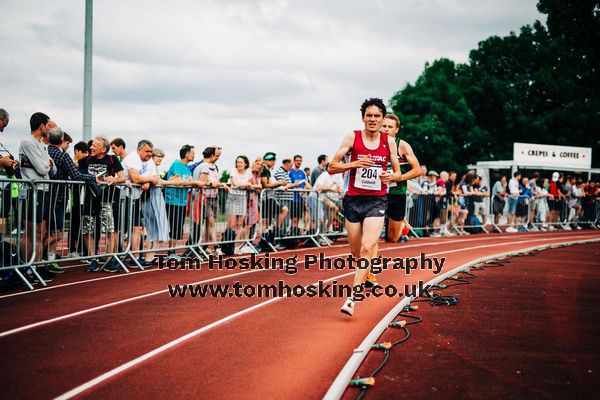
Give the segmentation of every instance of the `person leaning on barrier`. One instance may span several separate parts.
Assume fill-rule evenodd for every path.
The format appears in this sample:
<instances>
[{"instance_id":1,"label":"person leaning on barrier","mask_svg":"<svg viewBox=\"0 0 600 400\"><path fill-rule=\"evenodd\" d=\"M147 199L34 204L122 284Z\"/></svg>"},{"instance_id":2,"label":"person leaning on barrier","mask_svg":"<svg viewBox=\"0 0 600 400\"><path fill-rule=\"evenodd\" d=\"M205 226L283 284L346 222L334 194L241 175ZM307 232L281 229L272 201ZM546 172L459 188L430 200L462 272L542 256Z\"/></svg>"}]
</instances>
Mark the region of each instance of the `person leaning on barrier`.
<instances>
[{"instance_id":1,"label":"person leaning on barrier","mask_svg":"<svg viewBox=\"0 0 600 400\"><path fill-rule=\"evenodd\" d=\"M127 192L133 205L126 207L131 213L125 222L132 225L130 241L131 241L131 251L135 253L143 249L141 245L143 227L142 222L141 201L142 191L148 191L151 186L156 186L159 180L157 175L148 176L149 167L148 163L152 157L154 145L149 140L143 139L138 142L136 151L129 154L122 160L122 165L127 182L135 185ZM152 261L146 261L143 253L140 253L137 261L143 267L148 267L152 265ZM137 269L137 264L133 261L130 266ZM112 271L108 270L108 272L117 272Z\"/></svg>"},{"instance_id":2,"label":"person leaning on barrier","mask_svg":"<svg viewBox=\"0 0 600 400\"><path fill-rule=\"evenodd\" d=\"M318 158L318 165L314 168L310 174L310 184L314 186L315 183L319 176L325 169L328 164L328 159L327 155L323 154L321 154Z\"/></svg>"},{"instance_id":3,"label":"person leaning on barrier","mask_svg":"<svg viewBox=\"0 0 600 400\"><path fill-rule=\"evenodd\" d=\"M536 191L534 195L539 198L537 200L536 215L536 220L540 223L542 231L546 231L548 227L547 222L547 218L549 210L548 199L550 195L548 191L549 185L549 180L544 178L541 185L536 185Z\"/></svg>"},{"instance_id":4,"label":"person leaning on barrier","mask_svg":"<svg viewBox=\"0 0 600 400\"><path fill-rule=\"evenodd\" d=\"M507 223L509 225L505 232L518 232L513 226L515 222L517 202L520 194L519 183L521 178L521 174L518 170L513 173L513 176L508 183L508 191L509 195L508 202L508 219Z\"/></svg>"},{"instance_id":5,"label":"person leaning on barrier","mask_svg":"<svg viewBox=\"0 0 600 400\"><path fill-rule=\"evenodd\" d=\"M263 221L263 235L270 226L271 219L277 218L276 229L282 228L289 209L285 206L281 207L275 199L272 191L267 191L264 195L262 203L261 214ZM276 159L276 154L272 152L267 152L263 158L263 167L260 175L261 185L263 189L276 189L287 185L287 181L285 179L276 181L272 175L271 171L275 165Z\"/></svg>"},{"instance_id":6,"label":"person leaning on barrier","mask_svg":"<svg viewBox=\"0 0 600 400\"><path fill-rule=\"evenodd\" d=\"M507 180L506 176L502 176L494 185L492 189L492 211L494 215L494 225L499 225L505 206L507 193L506 189L507 185Z\"/></svg>"},{"instance_id":7,"label":"person leaning on barrier","mask_svg":"<svg viewBox=\"0 0 600 400\"><path fill-rule=\"evenodd\" d=\"M146 230L146 239L153 251L160 247L160 242L167 242L169 239L169 225L166 213L166 209L165 198L160 187L153 186L142 195L142 211L144 219L144 226ZM152 159L148 161L148 169L144 175L150 177L155 175L158 179L158 185L168 185L174 181L165 181L166 173L162 176L157 168L161 165L164 153L161 149L153 148ZM149 252L146 256L147 260L152 260L153 264L158 265L158 260L154 258L154 252Z\"/></svg>"},{"instance_id":8,"label":"person leaning on barrier","mask_svg":"<svg viewBox=\"0 0 600 400\"><path fill-rule=\"evenodd\" d=\"M247 223L248 207L248 200L251 192L250 191L259 187L257 179L253 175L250 166L248 158L243 155L236 157L235 168L230 175L230 180L232 189L227 198L226 207L226 212L229 232L235 232L235 239L242 240L249 238L249 227ZM233 251L237 254L254 252L245 246ZM225 239L233 240L231 233L223 235Z\"/></svg>"},{"instance_id":9,"label":"person leaning on barrier","mask_svg":"<svg viewBox=\"0 0 600 400\"><path fill-rule=\"evenodd\" d=\"M343 179L341 174L329 174L328 169L328 165L326 165L325 170L320 174L313 187L313 191L308 201L311 214L311 222L310 233L315 232L316 224L322 229L321 233L334 233L332 228L336 215L340 211L339 202L340 198L343 194Z\"/></svg>"},{"instance_id":10,"label":"person leaning on barrier","mask_svg":"<svg viewBox=\"0 0 600 400\"><path fill-rule=\"evenodd\" d=\"M204 183L206 186L203 190L202 195L203 203L202 203L206 226L204 238L204 243L216 243L216 225L217 219L220 214L219 198L223 194L219 190L220 188L227 192L231 190L226 184L220 181L220 174L219 169L216 163L220 157L221 153L221 148L216 146L211 146L204 149L203 154L203 162L198 165L194 171L193 176L194 179ZM213 247L213 253L220 256L221 252L216 244ZM195 234L201 231L195 226L194 230L195 236L193 239L196 243L199 238ZM198 219L197 226L201 226L201 223Z\"/></svg>"},{"instance_id":11,"label":"person leaning on barrier","mask_svg":"<svg viewBox=\"0 0 600 400\"><path fill-rule=\"evenodd\" d=\"M178 241L183 239L184 224L186 217L186 211L188 203L188 194L191 188L200 188L206 186L206 183L194 180L189 165L195 160L195 150L193 146L185 144L179 151L180 159L174 161L171 165L167 172L166 178L169 184L165 191L165 201L170 233L169 234L169 248L176 247ZM167 259L179 261L181 259L174 250L168 250ZM199 210L193 211L192 217L196 219L196 215ZM196 190L193 190L192 195L197 196ZM176 187L178 186L187 186L185 187Z\"/></svg>"},{"instance_id":12,"label":"person leaning on barrier","mask_svg":"<svg viewBox=\"0 0 600 400\"><path fill-rule=\"evenodd\" d=\"M121 138L114 138L110 143L110 148L113 153L118 157L120 162L122 162L129 154L126 150L126 145L125 141Z\"/></svg>"},{"instance_id":13,"label":"person leaning on barrier","mask_svg":"<svg viewBox=\"0 0 600 400\"><path fill-rule=\"evenodd\" d=\"M437 185L437 179L439 175L436 171L432 170L427 173L427 180L422 183L422 194L426 197L425 210L425 227L432 229L428 232L430 237L438 237L442 235L438 232L440 220L440 206L441 196L443 191L442 188Z\"/></svg>"},{"instance_id":14,"label":"person leaning on barrier","mask_svg":"<svg viewBox=\"0 0 600 400\"><path fill-rule=\"evenodd\" d=\"M90 156L79 161L79 166L82 171L94 175L102 184L102 190L97 195L88 189L84 205L82 231L89 255L95 255L99 237L93 237L99 234L106 233L106 253L113 254L117 252L117 236L115 232L115 223L112 205L118 199L114 189L117 184L125 183L125 175L121 164L116 156L107 154L109 147L109 142L105 137L99 136L93 139ZM111 257L105 267L108 272L115 272L119 270L119 264ZM100 264L94 258L87 269L88 273L100 270ZM101 224L101 229L96 229L98 224Z\"/></svg>"},{"instance_id":15,"label":"person leaning on barrier","mask_svg":"<svg viewBox=\"0 0 600 400\"><path fill-rule=\"evenodd\" d=\"M9 229L7 228L14 225L6 222L12 208L16 215L18 198L18 184L5 183L0 183L2 203L0 206L0 217L2 225L2 229L0 231L0 235L4 234L3 230ZM6 148L0 143L0 179L14 179L19 177L20 175L18 171L18 162ZM3 132L5 127L9 124L9 113L4 109L0 108L0 132Z\"/></svg>"},{"instance_id":16,"label":"person leaning on barrier","mask_svg":"<svg viewBox=\"0 0 600 400\"><path fill-rule=\"evenodd\" d=\"M520 194L517 201L516 216L516 220L517 224L521 225L527 228L527 224L533 221L527 221L528 213L530 202L534 195L531 190L529 185L529 181L527 177L523 177L520 184L519 189Z\"/></svg>"},{"instance_id":17,"label":"person leaning on barrier","mask_svg":"<svg viewBox=\"0 0 600 400\"><path fill-rule=\"evenodd\" d=\"M292 165L291 159L284 159L280 167L277 169L273 175L276 181L285 181L286 185L279 187L275 194L275 198L281 206L289 211L293 206L294 193L287 192L288 189L297 189L302 183L300 182L292 183L289 173ZM276 249L280 248L284 248L283 244L276 246ZM284 235L281 231L279 235Z\"/></svg>"},{"instance_id":18,"label":"person leaning on barrier","mask_svg":"<svg viewBox=\"0 0 600 400\"><path fill-rule=\"evenodd\" d=\"M56 127L49 130L48 138L49 144L48 149L48 153L56 166L56 173L50 176L51 180L62 181L70 180L83 181L94 186L98 183L96 177L90 174L80 172L69 155L62 149L65 134L61 128ZM47 244L49 261L54 261L56 257L56 244L62 239L65 217L69 195L69 185L61 183L59 184L53 184L50 197L49 239ZM59 268L57 264L53 263L46 266L52 273L64 273L63 269ZM68 235L78 234L78 233L71 230ZM74 191L78 191L79 186L73 186Z\"/></svg>"},{"instance_id":19,"label":"person leaning on barrier","mask_svg":"<svg viewBox=\"0 0 600 400\"><path fill-rule=\"evenodd\" d=\"M486 225L487 221L487 216L486 209L484 201L484 197L486 198L490 196L489 190L487 186L483 181L482 176L475 176L473 187L475 193L473 198L474 204L474 210L473 215L477 217L480 215L481 217L481 225Z\"/></svg>"},{"instance_id":20,"label":"person leaning on barrier","mask_svg":"<svg viewBox=\"0 0 600 400\"><path fill-rule=\"evenodd\" d=\"M306 193L295 192L293 195L290 211L291 225L293 232L291 232L290 236L296 236L300 235L300 231L298 225L299 220L304 216L306 209ZM303 159L301 155L298 154L293 156L293 165L291 169L289 169L288 174L292 185L297 185L295 189L311 190L312 186L308 181L308 177L301 167ZM306 225L305 230L309 227Z\"/></svg>"},{"instance_id":21,"label":"person leaning on barrier","mask_svg":"<svg viewBox=\"0 0 600 400\"><path fill-rule=\"evenodd\" d=\"M256 242L252 243L254 247L260 250L259 246L260 240L260 235L255 235L256 228L259 221L259 196L262 186L260 182L261 178L260 177L263 166L263 159L259 155L251 165L252 182L255 182L254 188L248 193L247 212L247 219L245 223L248 225L248 234L250 239L256 236ZM254 252L254 250L244 245L240 250L242 252Z\"/></svg>"},{"instance_id":22,"label":"person leaning on barrier","mask_svg":"<svg viewBox=\"0 0 600 400\"><path fill-rule=\"evenodd\" d=\"M35 112L30 119L31 135L20 143L19 151L20 169L23 179L36 180L48 180L50 174L56 174L56 167L47 150L46 139L51 126L50 118L45 113ZM34 261L40 261L42 254L42 244L45 237L49 212L50 201L48 194L50 187L46 184L36 183L34 188L37 192L37 197L34 203L32 193L28 193L27 202L27 209L24 213L26 224L26 239L21 241L21 254L24 260L29 259L33 251L35 255ZM33 248L33 237L35 233L35 248ZM34 219L34 206L36 215ZM36 228L34 233L34 225Z\"/></svg>"}]
</instances>

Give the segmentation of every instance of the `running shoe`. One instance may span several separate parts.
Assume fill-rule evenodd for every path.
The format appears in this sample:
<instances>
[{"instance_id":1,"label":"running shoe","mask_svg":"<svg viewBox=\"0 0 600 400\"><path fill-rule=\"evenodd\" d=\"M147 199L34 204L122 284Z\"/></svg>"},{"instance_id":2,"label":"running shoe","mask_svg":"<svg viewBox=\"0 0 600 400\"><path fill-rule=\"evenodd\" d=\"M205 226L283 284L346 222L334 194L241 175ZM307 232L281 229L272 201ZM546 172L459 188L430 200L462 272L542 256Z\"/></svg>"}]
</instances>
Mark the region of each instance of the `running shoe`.
<instances>
[{"instance_id":1,"label":"running shoe","mask_svg":"<svg viewBox=\"0 0 600 400\"><path fill-rule=\"evenodd\" d=\"M364 285L366 289L367 288L371 288L371 289L376 286L380 286L378 283L376 275L372 273L367 274L367 278Z\"/></svg>"},{"instance_id":2,"label":"running shoe","mask_svg":"<svg viewBox=\"0 0 600 400\"><path fill-rule=\"evenodd\" d=\"M52 263L47 265L46 265L45 269L49 272L55 274L61 274L66 272L62 267L61 269L57 263Z\"/></svg>"},{"instance_id":3,"label":"running shoe","mask_svg":"<svg viewBox=\"0 0 600 400\"><path fill-rule=\"evenodd\" d=\"M341 312L350 316L352 316L354 311L354 307L355 303L353 299L352 298L348 298L340 310Z\"/></svg>"}]
</instances>

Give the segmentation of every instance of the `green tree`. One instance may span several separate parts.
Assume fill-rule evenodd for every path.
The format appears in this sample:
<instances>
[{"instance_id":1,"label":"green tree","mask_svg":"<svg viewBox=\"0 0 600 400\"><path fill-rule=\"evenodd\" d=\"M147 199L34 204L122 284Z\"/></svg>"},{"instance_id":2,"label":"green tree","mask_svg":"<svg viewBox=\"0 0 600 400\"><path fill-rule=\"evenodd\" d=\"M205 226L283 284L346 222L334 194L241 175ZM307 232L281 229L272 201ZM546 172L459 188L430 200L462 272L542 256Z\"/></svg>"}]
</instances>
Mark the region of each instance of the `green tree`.
<instances>
[{"instance_id":1,"label":"green tree","mask_svg":"<svg viewBox=\"0 0 600 400\"><path fill-rule=\"evenodd\" d=\"M538 9L548 15L547 28L538 21L504 37L493 36L479 43L478 48L471 51L468 63L456 65L451 60L441 59L427 65L414 85L409 84L391 98L390 106L401 119L401 135L411 143L421 161L437 169L459 168L481 159L511 159L514 141L593 147L594 165L600 164L600 79L598 58L600 53L600 7L598 1L582 0L539 0Z\"/></svg>"}]
</instances>

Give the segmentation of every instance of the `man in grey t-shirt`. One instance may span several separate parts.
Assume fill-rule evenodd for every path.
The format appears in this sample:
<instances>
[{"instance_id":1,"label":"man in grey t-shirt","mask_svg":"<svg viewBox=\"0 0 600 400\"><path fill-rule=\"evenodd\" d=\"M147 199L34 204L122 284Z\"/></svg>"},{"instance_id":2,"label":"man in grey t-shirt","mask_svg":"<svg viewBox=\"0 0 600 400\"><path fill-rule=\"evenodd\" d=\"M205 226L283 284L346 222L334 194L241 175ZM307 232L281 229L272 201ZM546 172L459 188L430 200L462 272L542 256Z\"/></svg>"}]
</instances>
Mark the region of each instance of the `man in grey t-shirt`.
<instances>
[{"instance_id":1,"label":"man in grey t-shirt","mask_svg":"<svg viewBox=\"0 0 600 400\"><path fill-rule=\"evenodd\" d=\"M56 167L47 150L46 139L53 124L45 113L37 112L31 116L30 121L31 135L20 143L19 152L21 174L23 179L36 180L49 180L49 174L56 174ZM26 240L21 241L21 251L27 260L35 250L35 261L40 261L43 247L43 240L46 236L46 223L49 217L50 200L48 195L49 185L37 183L34 188L37 192L37 197L35 201L33 196L27 196L27 209L25 213L26 227ZM35 230L36 240L34 249L32 244L34 223L38 224Z\"/></svg>"},{"instance_id":2,"label":"man in grey t-shirt","mask_svg":"<svg viewBox=\"0 0 600 400\"><path fill-rule=\"evenodd\" d=\"M323 154L318 157L318 166L315 167L311 173L310 178L310 183L313 187L316 181L321 173L325 170L324 169L328 162L328 158L327 155Z\"/></svg>"}]
</instances>

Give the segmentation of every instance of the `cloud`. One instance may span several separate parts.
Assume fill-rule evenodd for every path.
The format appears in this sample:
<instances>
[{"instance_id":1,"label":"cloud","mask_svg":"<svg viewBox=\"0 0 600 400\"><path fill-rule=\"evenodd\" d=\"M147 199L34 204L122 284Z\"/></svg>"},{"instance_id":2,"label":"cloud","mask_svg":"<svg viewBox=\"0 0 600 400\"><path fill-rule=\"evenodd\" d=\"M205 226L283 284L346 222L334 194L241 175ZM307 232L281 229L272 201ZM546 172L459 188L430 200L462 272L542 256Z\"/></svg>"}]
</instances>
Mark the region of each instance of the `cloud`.
<instances>
[{"instance_id":1,"label":"cloud","mask_svg":"<svg viewBox=\"0 0 600 400\"><path fill-rule=\"evenodd\" d=\"M224 147L222 170L231 166L236 155L244 153L252 158L270 149L285 157L300 152L312 167L319 153L332 154L344 133L361 126L359 106L365 97L378 96L387 100L407 83L416 80L426 62L445 56L461 63L466 61L470 50L489 35L505 35L544 16L537 13L534 1L415 0L329 1L293 1L271 0L247 1L128 1L104 0L95 2L94 16L93 131L112 137L123 137L132 149L141 137L148 138L167 152L166 164L172 161L181 145L189 143L201 148L216 142ZM23 1L11 0L3 3L3 23L0 28L3 105L11 114L11 124L2 135L3 143L16 151L20 139L28 133L28 117L35 111L45 111L77 140L81 137L83 73L84 3L65 0L44 1L38 0Z\"/></svg>"}]
</instances>

